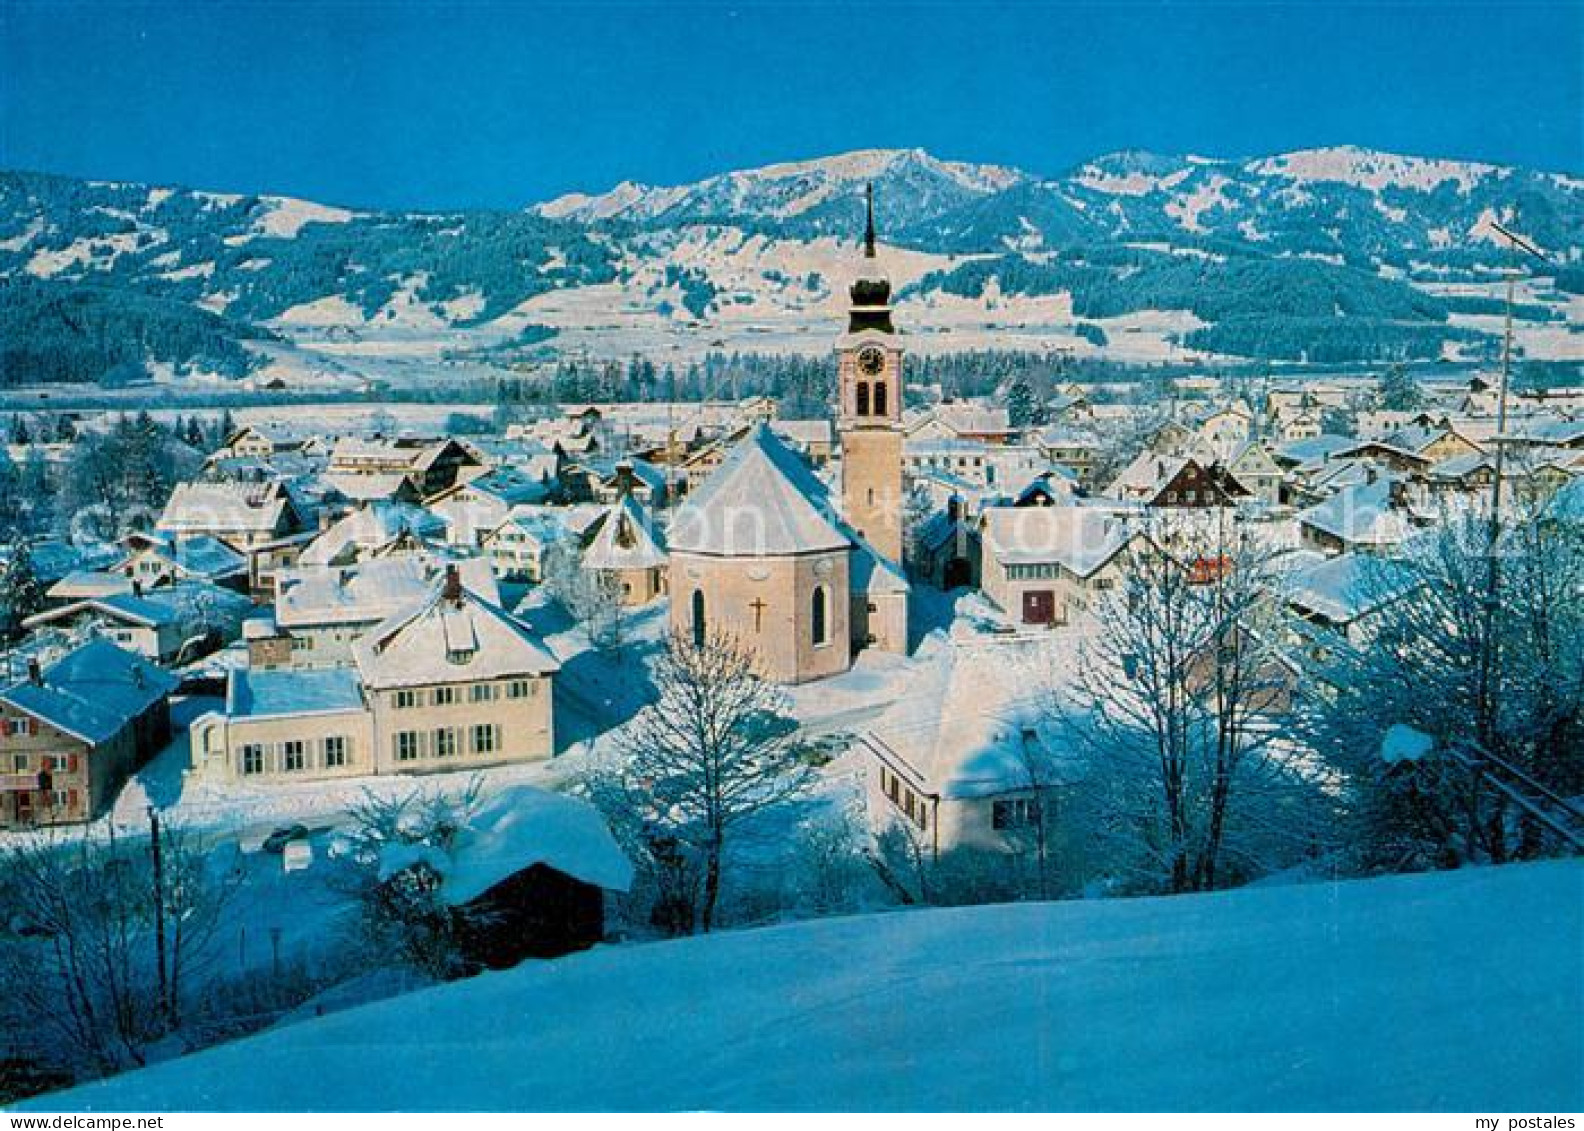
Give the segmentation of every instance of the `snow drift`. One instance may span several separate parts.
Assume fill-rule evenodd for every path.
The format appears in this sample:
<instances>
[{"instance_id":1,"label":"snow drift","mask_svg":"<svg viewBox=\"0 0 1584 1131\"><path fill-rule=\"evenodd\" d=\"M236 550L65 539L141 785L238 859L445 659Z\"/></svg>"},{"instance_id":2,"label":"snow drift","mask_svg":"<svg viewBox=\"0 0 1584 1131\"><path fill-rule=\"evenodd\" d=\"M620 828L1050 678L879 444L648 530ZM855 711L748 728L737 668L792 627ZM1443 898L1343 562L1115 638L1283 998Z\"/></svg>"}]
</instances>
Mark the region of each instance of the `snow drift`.
<instances>
[{"instance_id":1,"label":"snow drift","mask_svg":"<svg viewBox=\"0 0 1584 1131\"><path fill-rule=\"evenodd\" d=\"M1567 861L1357 882L1262 888L1199 897L932 910L821 921L650 945L608 948L421 992L295 1026L37 1102L37 1107L67 1110L306 1109L1262 1109L1580 1110L1584 1104L1584 861Z\"/></svg>"}]
</instances>

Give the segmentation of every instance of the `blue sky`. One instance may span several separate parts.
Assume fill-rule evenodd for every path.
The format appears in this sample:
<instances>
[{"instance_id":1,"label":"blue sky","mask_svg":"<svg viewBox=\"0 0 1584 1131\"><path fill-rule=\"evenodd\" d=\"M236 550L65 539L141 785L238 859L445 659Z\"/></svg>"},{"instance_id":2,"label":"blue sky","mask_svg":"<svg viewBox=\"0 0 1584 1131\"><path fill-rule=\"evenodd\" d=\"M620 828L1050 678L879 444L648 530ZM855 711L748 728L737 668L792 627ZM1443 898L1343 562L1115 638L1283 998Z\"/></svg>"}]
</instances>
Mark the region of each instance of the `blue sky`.
<instances>
[{"instance_id":1,"label":"blue sky","mask_svg":"<svg viewBox=\"0 0 1584 1131\"><path fill-rule=\"evenodd\" d=\"M868 147L923 147L938 155L1056 173L1087 157L1125 147L1234 156L1345 142L1404 152L1507 161L1572 172L1584 171L1584 0L1542 3L1402 2L1063 2L816 4L454 1L450 3L172 2L141 4L71 0L0 0L0 166L243 191L280 192L372 208L514 207L571 190L603 190L623 178L670 184L733 168Z\"/></svg>"}]
</instances>

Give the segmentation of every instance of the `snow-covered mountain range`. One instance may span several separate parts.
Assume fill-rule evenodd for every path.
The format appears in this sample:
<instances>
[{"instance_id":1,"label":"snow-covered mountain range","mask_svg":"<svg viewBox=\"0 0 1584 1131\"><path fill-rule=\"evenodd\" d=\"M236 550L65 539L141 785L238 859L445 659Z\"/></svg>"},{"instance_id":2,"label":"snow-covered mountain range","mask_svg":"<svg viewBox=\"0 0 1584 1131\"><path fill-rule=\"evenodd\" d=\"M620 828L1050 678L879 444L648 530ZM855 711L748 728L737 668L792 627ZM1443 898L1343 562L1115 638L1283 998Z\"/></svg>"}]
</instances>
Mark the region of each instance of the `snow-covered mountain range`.
<instances>
[{"instance_id":1,"label":"snow-covered mountain range","mask_svg":"<svg viewBox=\"0 0 1584 1131\"><path fill-rule=\"evenodd\" d=\"M1584 179L1567 174L1337 147L1240 160L1125 152L1095 158L1056 176L941 159L919 150L870 150L727 173L678 187L623 183L605 192L573 194L517 211L386 213L293 200L0 172L0 276L10 281L8 338L69 338L57 315L65 295L111 327L134 308L149 361L229 373L255 365L268 339L356 356L359 342L397 336L411 355L526 349L608 356L727 347L767 350L824 348L839 314L862 223L863 186L873 183L886 262L919 349L1058 348L1143 361L1193 355L1329 362L1475 356L1489 350L1505 253L1490 221L1515 225L1549 253L1523 283L1520 343L1532 358L1568 361L1584 355ZM53 368L25 349L7 351L1 383L90 378L104 351ZM251 343L218 365L219 341Z\"/></svg>"}]
</instances>

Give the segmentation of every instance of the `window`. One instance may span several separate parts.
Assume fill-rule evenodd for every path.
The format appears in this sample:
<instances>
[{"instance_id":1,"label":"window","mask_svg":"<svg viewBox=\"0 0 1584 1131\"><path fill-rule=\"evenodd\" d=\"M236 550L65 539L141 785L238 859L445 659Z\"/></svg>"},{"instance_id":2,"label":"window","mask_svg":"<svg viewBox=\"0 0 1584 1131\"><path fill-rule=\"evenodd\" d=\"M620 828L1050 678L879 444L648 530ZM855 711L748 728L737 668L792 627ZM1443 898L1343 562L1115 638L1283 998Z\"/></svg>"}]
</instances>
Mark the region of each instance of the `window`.
<instances>
[{"instance_id":1,"label":"window","mask_svg":"<svg viewBox=\"0 0 1584 1131\"><path fill-rule=\"evenodd\" d=\"M395 759L400 762L412 761L420 757L420 733L415 731L401 731L394 736L395 746Z\"/></svg>"},{"instance_id":2,"label":"window","mask_svg":"<svg viewBox=\"0 0 1584 1131\"><path fill-rule=\"evenodd\" d=\"M241 756L243 775L254 775L264 772L264 747L259 744L247 744L242 747Z\"/></svg>"},{"instance_id":3,"label":"window","mask_svg":"<svg viewBox=\"0 0 1584 1131\"><path fill-rule=\"evenodd\" d=\"M856 388L856 416L868 416L870 412L870 390L868 382L859 381Z\"/></svg>"},{"instance_id":4,"label":"window","mask_svg":"<svg viewBox=\"0 0 1584 1131\"><path fill-rule=\"evenodd\" d=\"M883 382L878 382L874 388L874 415L883 416L887 414L887 385Z\"/></svg>"},{"instance_id":5,"label":"window","mask_svg":"<svg viewBox=\"0 0 1584 1131\"><path fill-rule=\"evenodd\" d=\"M498 728L496 724L475 724L472 728L472 753L477 754L486 754L495 752L498 745Z\"/></svg>"},{"instance_id":6,"label":"window","mask_svg":"<svg viewBox=\"0 0 1584 1131\"><path fill-rule=\"evenodd\" d=\"M822 585L814 588L811 599L811 621L812 643L817 647L829 644L828 613L828 596L826 587Z\"/></svg>"},{"instance_id":7,"label":"window","mask_svg":"<svg viewBox=\"0 0 1584 1131\"><path fill-rule=\"evenodd\" d=\"M288 772L295 772L303 770L305 765L305 746L302 740L287 740L282 745L282 769Z\"/></svg>"},{"instance_id":8,"label":"window","mask_svg":"<svg viewBox=\"0 0 1584 1131\"><path fill-rule=\"evenodd\" d=\"M27 772L29 765L29 757L25 754L16 754L14 757L14 770L18 773L23 773Z\"/></svg>"},{"instance_id":9,"label":"window","mask_svg":"<svg viewBox=\"0 0 1584 1131\"><path fill-rule=\"evenodd\" d=\"M470 700L476 703L494 701L498 695L498 688L492 683L480 683L470 686Z\"/></svg>"},{"instance_id":10,"label":"window","mask_svg":"<svg viewBox=\"0 0 1584 1131\"><path fill-rule=\"evenodd\" d=\"M395 694L395 707L401 709L417 708L418 704L418 693L413 690L398 690Z\"/></svg>"},{"instance_id":11,"label":"window","mask_svg":"<svg viewBox=\"0 0 1584 1131\"><path fill-rule=\"evenodd\" d=\"M508 698L515 699L525 698L533 695L533 686L532 681L524 679L516 679L509 682L507 689Z\"/></svg>"},{"instance_id":12,"label":"window","mask_svg":"<svg viewBox=\"0 0 1584 1131\"><path fill-rule=\"evenodd\" d=\"M692 597L692 639L695 647L703 647L706 637L705 599L702 590L695 590Z\"/></svg>"},{"instance_id":13,"label":"window","mask_svg":"<svg viewBox=\"0 0 1584 1131\"><path fill-rule=\"evenodd\" d=\"M465 665L471 662L476 654L476 649L452 649L447 651L447 662L453 665Z\"/></svg>"},{"instance_id":14,"label":"window","mask_svg":"<svg viewBox=\"0 0 1584 1131\"><path fill-rule=\"evenodd\" d=\"M455 704L457 700L457 692L455 687L443 686L433 689L432 701L434 706L447 706Z\"/></svg>"},{"instance_id":15,"label":"window","mask_svg":"<svg viewBox=\"0 0 1584 1131\"><path fill-rule=\"evenodd\" d=\"M343 736L332 736L324 738L324 763L327 768L334 768L345 767L347 760L347 739Z\"/></svg>"},{"instance_id":16,"label":"window","mask_svg":"<svg viewBox=\"0 0 1584 1131\"><path fill-rule=\"evenodd\" d=\"M433 750L435 757L447 757L454 756L457 752L457 733L455 728L448 727L436 729L433 733L434 746Z\"/></svg>"},{"instance_id":17,"label":"window","mask_svg":"<svg viewBox=\"0 0 1584 1131\"><path fill-rule=\"evenodd\" d=\"M1010 798L994 800L992 807L992 828L1001 831L1024 828L1034 825L1039 819L1039 801L1033 798Z\"/></svg>"},{"instance_id":18,"label":"window","mask_svg":"<svg viewBox=\"0 0 1584 1131\"><path fill-rule=\"evenodd\" d=\"M29 734L31 729L30 724L31 720L25 717L20 717L7 720L7 730L10 735L15 736L21 736Z\"/></svg>"}]
</instances>

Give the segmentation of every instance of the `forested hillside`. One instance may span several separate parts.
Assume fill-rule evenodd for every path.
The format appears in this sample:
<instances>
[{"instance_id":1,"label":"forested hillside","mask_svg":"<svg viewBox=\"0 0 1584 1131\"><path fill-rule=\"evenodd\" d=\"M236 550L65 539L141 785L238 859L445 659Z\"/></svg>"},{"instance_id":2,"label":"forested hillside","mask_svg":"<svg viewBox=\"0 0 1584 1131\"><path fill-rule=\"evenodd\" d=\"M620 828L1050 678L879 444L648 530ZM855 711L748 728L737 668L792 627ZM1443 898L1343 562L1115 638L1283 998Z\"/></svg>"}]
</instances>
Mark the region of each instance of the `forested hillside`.
<instances>
[{"instance_id":1,"label":"forested hillside","mask_svg":"<svg viewBox=\"0 0 1584 1131\"><path fill-rule=\"evenodd\" d=\"M304 327L376 334L490 330L456 352L491 362L533 322L542 354L600 344L555 342L556 332L644 318L719 346L710 334L757 332L748 323L784 315L806 330L843 292L838 273L861 226L863 185L874 183L882 241L901 262L898 292L917 330L952 303L995 316L1017 300L1070 299L1071 320L1060 330L1101 353L1114 344L1098 321L1166 311L1193 317L1169 332L1176 347L1228 357L1330 363L1488 355L1500 303L1490 290L1509 260L1489 222L1513 223L1548 251L1549 265L1530 265L1517 317L1533 325L1576 323L1567 302L1584 289L1584 181L1567 175L1341 148L1242 161L1127 153L1100 158L1053 178L1006 168L942 161L918 151L877 150L733 173L674 188L624 184L601 196L573 195L523 211L373 212L284 198L89 181L40 174L0 172L0 277L16 281L7 313L6 383L97 380L131 362L237 377L261 363L246 343L266 327L292 340ZM527 307L557 291L591 297L558 323Z\"/></svg>"}]
</instances>

